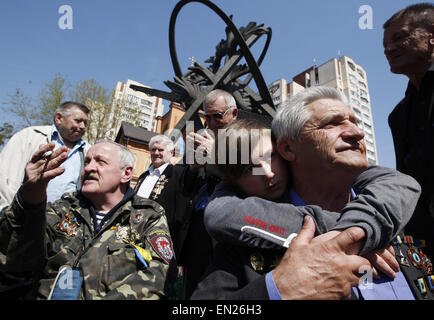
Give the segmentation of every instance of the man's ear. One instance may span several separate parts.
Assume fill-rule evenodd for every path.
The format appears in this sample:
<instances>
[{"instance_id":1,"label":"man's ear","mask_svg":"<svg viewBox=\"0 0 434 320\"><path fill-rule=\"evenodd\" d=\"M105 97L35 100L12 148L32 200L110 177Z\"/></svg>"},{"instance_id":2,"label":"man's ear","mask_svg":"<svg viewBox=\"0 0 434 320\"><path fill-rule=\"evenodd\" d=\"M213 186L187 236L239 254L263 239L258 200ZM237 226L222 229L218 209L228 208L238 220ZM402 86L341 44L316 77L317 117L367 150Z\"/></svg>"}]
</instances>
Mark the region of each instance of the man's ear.
<instances>
[{"instance_id":1,"label":"man's ear","mask_svg":"<svg viewBox=\"0 0 434 320\"><path fill-rule=\"evenodd\" d=\"M121 183L126 183L133 179L133 167L131 166L125 166L127 167L123 168L123 174L121 178Z\"/></svg>"},{"instance_id":2,"label":"man's ear","mask_svg":"<svg viewBox=\"0 0 434 320\"><path fill-rule=\"evenodd\" d=\"M280 139L277 143L277 149L280 155L286 160L290 162L292 162L294 161L296 156L295 153L292 148L289 140L287 139Z\"/></svg>"},{"instance_id":3,"label":"man's ear","mask_svg":"<svg viewBox=\"0 0 434 320\"><path fill-rule=\"evenodd\" d=\"M236 119L237 119L238 115L238 108L234 108L232 112L233 118Z\"/></svg>"},{"instance_id":4,"label":"man's ear","mask_svg":"<svg viewBox=\"0 0 434 320\"><path fill-rule=\"evenodd\" d=\"M57 112L56 114L55 112L54 119L55 124L59 124L63 116L61 113Z\"/></svg>"}]
</instances>

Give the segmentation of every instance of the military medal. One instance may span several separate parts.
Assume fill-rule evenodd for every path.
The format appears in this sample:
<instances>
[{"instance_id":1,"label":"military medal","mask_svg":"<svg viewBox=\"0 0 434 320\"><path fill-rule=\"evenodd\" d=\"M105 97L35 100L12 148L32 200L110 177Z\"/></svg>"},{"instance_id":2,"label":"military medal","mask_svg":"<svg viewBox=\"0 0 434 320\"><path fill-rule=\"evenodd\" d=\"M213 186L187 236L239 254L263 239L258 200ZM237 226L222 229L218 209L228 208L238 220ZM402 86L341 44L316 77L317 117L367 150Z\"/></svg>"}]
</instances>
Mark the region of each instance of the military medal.
<instances>
[{"instance_id":1,"label":"military medal","mask_svg":"<svg viewBox=\"0 0 434 320\"><path fill-rule=\"evenodd\" d=\"M140 236L136 230L131 230L131 226L120 226L122 227L118 227L115 236L117 240L120 240L124 242L129 244L134 243L139 240L140 240Z\"/></svg>"},{"instance_id":2,"label":"military medal","mask_svg":"<svg viewBox=\"0 0 434 320\"><path fill-rule=\"evenodd\" d=\"M168 178L167 180L165 174L161 175L154 187L152 191L152 197L150 197L154 200L156 200L161 193L164 188L164 185L168 182Z\"/></svg>"},{"instance_id":3,"label":"military medal","mask_svg":"<svg viewBox=\"0 0 434 320\"><path fill-rule=\"evenodd\" d=\"M433 291L434 293L434 275L431 275L427 276L427 278L428 281L427 282L428 286L432 293Z\"/></svg>"},{"instance_id":4,"label":"military medal","mask_svg":"<svg viewBox=\"0 0 434 320\"><path fill-rule=\"evenodd\" d=\"M263 271L264 267L264 258L262 254L258 253L254 253L250 255L250 262L252 266L255 271Z\"/></svg>"},{"instance_id":5,"label":"military medal","mask_svg":"<svg viewBox=\"0 0 434 320\"><path fill-rule=\"evenodd\" d=\"M404 265L410 267L410 264L406 258L403 254L400 248L399 250L399 254L397 254L397 257L401 258L400 259L399 263L402 265Z\"/></svg>"},{"instance_id":6,"label":"military medal","mask_svg":"<svg viewBox=\"0 0 434 320\"><path fill-rule=\"evenodd\" d=\"M133 223L138 224L142 222L144 218L143 217L143 213L137 213L133 215Z\"/></svg>"},{"instance_id":7,"label":"military medal","mask_svg":"<svg viewBox=\"0 0 434 320\"><path fill-rule=\"evenodd\" d=\"M419 268L422 267L422 261L419 255L419 254L416 249L412 248L410 248L407 252L410 259L410 260L414 266Z\"/></svg>"},{"instance_id":8,"label":"military medal","mask_svg":"<svg viewBox=\"0 0 434 320\"><path fill-rule=\"evenodd\" d=\"M402 244L402 241L400 236L398 235L397 235L394 241L395 246L396 245L398 245Z\"/></svg>"},{"instance_id":9,"label":"military medal","mask_svg":"<svg viewBox=\"0 0 434 320\"><path fill-rule=\"evenodd\" d=\"M432 264L430 260L422 251L423 250L419 250L419 256L421 259L422 267L424 268L428 275L431 275L433 272L433 268Z\"/></svg>"},{"instance_id":10,"label":"military medal","mask_svg":"<svg viewBox=\"0 0 434 320\"><path fill-rule=\"evenodd\" d=\"M69 213L65 215L65 219L62 220L59 225L59 229L64 232L70 237L76 236L78 232L78 227L79 225L76 218L70 213Z\"/></svg>"},{"instance_id":11,"label":"military medal","mask_svg":"<svg viewBox=\"0 0 434 320\"><path fill-rule=\"evenodd\" d=\"M415 279L416 286L421 294L424 295L427 293L427 288L423 277L421 277L416 280Z\"/></svg>"},{"instance_id":12,"label":"military medal","mask_svg":"<svg viewBox=\"0 0 434 320\"><path fill-rule=\"evenodd\" d=\"M115 235L117 240L127 241L129 232L129 226L124 226L122 227L118 227Z\"/></svg>"}]
</instances>

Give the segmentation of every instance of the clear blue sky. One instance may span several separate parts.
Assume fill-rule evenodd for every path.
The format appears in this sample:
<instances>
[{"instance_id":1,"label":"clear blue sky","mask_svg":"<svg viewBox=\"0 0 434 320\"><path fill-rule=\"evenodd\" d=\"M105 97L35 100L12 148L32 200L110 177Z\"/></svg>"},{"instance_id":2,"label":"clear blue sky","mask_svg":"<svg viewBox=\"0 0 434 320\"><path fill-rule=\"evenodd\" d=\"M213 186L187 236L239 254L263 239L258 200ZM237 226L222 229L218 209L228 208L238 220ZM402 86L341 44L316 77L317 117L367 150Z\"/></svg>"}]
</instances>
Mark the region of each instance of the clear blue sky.
<instances>
[{"instance_id":1,"label":"clear blue sky","mask_svg":"<svg viewBox=\"0 0 434 320\"><path fill-rule=\"evenodd\" d=\"M168 90L163 81L172 80L174 75L169 52L168 34L169 22L172 11L178 1L172 0L130 0L122 1L100 0L49 0L9 0L0 2L0 103L17 88L21 88L26 95L36 98L40 89L59 72L71 83L92 77L107 88L113 89L117 81L125 81L129 78L161 90ZM250 20L271 27L273 32L270 48L260 69L267 84L279 78L290 79L312 65L315 58L318 65L338 56L338 49L342 54L352 58L367 71L373 114L379 160L380 165L395 167L392 139L387 124L387 116L403 95L408 81L404 76L391 74L382 49L382 23L394 13L407 5L422 1L402 0L214 0L216 4L228 15L233 14L236 27L245 26ZM224 24L211 10L199 3L192 3L184 7L178 17L176 29L176 42L179 60L184 73L191 62L188 58L194 56L200 63L214 54L217 43L225 37ZM57 24L61 16L58 12L61 5L70 5L73 10L73 30L61 30ZM359 8L363 5L370 5L373 13L373 28L364 30L359 29ZM253 51L257 57L265 41L265 37L255 45ZM4 115L2 121L8 120Z\"/></svg>"}]
</instances>

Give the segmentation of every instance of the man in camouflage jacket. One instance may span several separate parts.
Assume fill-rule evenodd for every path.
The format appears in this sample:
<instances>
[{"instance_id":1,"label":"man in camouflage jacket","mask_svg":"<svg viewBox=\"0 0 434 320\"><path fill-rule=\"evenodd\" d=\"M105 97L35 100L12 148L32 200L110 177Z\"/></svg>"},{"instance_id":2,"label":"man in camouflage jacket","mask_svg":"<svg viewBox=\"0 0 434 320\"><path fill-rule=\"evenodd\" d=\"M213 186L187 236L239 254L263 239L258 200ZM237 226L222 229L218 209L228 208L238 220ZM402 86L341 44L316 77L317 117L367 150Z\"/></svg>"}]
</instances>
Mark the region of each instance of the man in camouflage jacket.
<instances>
[{"instance_id":1,"label":"man in camouflage jacket","mask_svg":"<svg viewBox=\"0 0 434 320\"><path fill-rule=\"evenodd\" d=\"M83 173L83 185L81 193L65 193L61 200L46 204L46 186L51 178L62 173L63 169L59 166L65 157L65 150L57 150L47 159L42 155L52 147L49 145L41 146L26 167L27 180L20 188L12 204L0 213L0 251L6 255L6 261L1 261L0 266L7 272L19 274L31 273L33 282L33 298L46 299L51 291L60 267L66 265L80 272L83 280L77 299L159 299L165 297L169 287L168 278L169 263L173 257L173 248L163 208L154 201L135 196L129 185L132 175L134 160L128 149L111 142L103 142L94 145L86 155Z\"/></svg>"}]
</instances>

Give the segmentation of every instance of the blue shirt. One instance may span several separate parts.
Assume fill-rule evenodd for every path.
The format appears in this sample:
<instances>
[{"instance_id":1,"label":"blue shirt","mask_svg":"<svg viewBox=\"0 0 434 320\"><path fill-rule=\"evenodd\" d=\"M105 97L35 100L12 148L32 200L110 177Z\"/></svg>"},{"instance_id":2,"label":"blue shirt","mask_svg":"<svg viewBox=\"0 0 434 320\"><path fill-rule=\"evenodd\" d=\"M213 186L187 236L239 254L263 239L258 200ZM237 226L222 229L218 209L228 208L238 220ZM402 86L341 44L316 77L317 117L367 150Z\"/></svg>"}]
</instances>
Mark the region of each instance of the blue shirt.
<instances>
[{"instance_id":1,"label":"blue shirt","mask_svg":"<svg viewBox=\"0 0 434 320\"><path fill-rule=\"evenodd\" d=\"M81 139L77 141L73 149L69 153L67 158L61 166L65 168L64 172L50 181L47 188L47 201L50 202L60 199L62 195L66 192L75 192L77 188L77 182L80 176L82 168L82 157L80 154L80 149L84 150L83 149L86 143ZM51 141L55 143L55 149L65 145L60 138L60 134L55 126L53 126Z\"/></svg>"},{"instance_id":2,"label":"blue shirt","mask_svg":"<svg viewBox=\"0 0 434 320\"><path fill-rule=\"evenodd\" d=\"M397 271L395 280L381 274L379 279L370 278L368 283L360 284L357 288L353 288L354 292L359 299L372 300L414 300L414 297L402 272ZM273 279L272 272L267 273L265 278L267 290L270 298L270 300L280 300L282 299ZM290 194L291 204L298 206L305 206L306 204L292 188ZM356 196L352 188L351 190L352 199Z\"/></svg>"}]
</instances>

